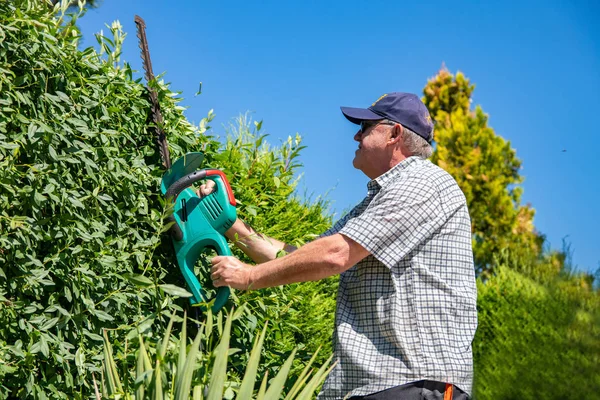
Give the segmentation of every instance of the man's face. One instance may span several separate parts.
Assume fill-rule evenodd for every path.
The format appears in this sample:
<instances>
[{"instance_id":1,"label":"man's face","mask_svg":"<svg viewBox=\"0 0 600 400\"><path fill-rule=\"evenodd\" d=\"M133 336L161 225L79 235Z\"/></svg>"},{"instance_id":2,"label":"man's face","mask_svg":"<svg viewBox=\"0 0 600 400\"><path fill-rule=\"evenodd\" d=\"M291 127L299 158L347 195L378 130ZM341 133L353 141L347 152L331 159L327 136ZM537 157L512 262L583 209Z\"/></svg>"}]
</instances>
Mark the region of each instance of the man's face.
<instances>
[{"instance_id":1,"label":"man's face","mask_svg":"<svg viewBox=\"0 0 600 400\"><path fill-rule=\"evenodd\" d=\"M392 126L381 121L362 121L360 130L354 135L354 140L358 142L358 148L355 153L353 164L354 167L364 172L370 178L374 171L378 171L380 168L379 164L385 162L388 150L386 146L390 135L389 132Z\"/></svg>"}]
</instances>

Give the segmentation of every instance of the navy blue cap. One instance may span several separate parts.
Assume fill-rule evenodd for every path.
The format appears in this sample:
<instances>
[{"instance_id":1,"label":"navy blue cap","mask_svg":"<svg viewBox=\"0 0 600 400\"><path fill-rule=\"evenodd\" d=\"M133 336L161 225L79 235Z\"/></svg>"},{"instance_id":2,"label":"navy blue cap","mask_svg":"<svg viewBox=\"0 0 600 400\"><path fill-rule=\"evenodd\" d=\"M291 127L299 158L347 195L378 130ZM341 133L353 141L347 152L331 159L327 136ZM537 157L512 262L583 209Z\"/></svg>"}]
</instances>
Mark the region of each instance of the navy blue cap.
<instances>
[{"instance_id":1,"label":"navy blue cap","mask_svg":"<svg viewBox=\"0 0 600 400\"><path fill-rule=\"evenodd\" d=\"M384 119L388 119L401 124L422 137L430 143L433 138L433 123L430 115L426 107L419 97L414 94L397 92L384 94L380 97L367 109L361 108L341 107L341 111L348 120L355 124L359 124L363 121L372 121Z\"/></svg>"}]
</instances>

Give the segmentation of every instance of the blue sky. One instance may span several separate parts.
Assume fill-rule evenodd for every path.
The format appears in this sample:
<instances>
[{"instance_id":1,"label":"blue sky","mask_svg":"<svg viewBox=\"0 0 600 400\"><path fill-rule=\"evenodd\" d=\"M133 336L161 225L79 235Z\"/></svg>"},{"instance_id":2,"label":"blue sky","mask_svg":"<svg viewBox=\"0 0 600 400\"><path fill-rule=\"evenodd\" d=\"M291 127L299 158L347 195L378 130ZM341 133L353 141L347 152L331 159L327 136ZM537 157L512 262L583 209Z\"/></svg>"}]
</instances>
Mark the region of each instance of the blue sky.
<instances>
[{"instance_id":1,"label":"blue sky","mask_svg":"<svg viewBox=\"0 0 600 400\"><path fill-rule=\"evenodd\" d=\"M217 116L213 123L214 134L222 134L231 119L249 110L254 120L261 120L269 142L276 145L298 131L304 139L302 190L314 196L326 195L338 216L363 198L368 179L352 167L355 126L343 119L339 106L366 107L385 92L402 91L421 94L425 84L444 63L451 72L463 71L476 86L473 99L490 117L489 124L501 136L510 141L523 163L523 203L530 203L536 210L535 224L553 248L561 248L563 237L571 244L574 264L581 270L593 271L600 266L600 160L595 153L600 100L600 29L596 22L600 14L600 3L593 1L448 2L352 1L232 1L226 2L134 0L104 0L100 8L90 11L79 23L84 36L83 47L96 45L94 35L114 20L119 20L128 34L122 58L138 71L142 71L133 15L144 17L155 74L163 72L173 91L182 91L188 119L196 124L213 108ZM201 96L195 96L199 83L203 82Z\"/></svg>"}]
</instances>

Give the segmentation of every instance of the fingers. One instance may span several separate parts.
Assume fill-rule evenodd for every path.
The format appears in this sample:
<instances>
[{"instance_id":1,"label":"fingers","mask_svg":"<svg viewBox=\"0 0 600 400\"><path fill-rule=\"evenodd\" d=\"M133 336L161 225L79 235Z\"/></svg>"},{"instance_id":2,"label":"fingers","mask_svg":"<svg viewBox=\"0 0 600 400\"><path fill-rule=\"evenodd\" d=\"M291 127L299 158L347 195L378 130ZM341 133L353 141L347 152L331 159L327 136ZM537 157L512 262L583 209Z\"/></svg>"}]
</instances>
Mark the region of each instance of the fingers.
<instances>
[{"instance_id":1,"label":"fingers","mask_svg":"<svg viewBox=\"0 0 600 400\"><path fill-rule=\"evenodd\" d=\"M215 182L211 180L207 180L206 183L202 184L197 192L197 195L201 197L206 196L210 194L214 191L215 186Z\"/></svg>"},{"instance_id":2,"label":"fingers","mask_svg":"<svg viewBox=\"0 0 600 400\"><path fill-rule=\"evenodd\" d=\"M229 256L215 256L210 260L213 267L213 268L220 262Z\"/></svg>"},{"instance_id":3,"label":"fingers","mask_svg":"<svg viewBox=\"0 0 600 400\"><path fill-rule=\"evenodd\" d=\"M221 271L222 269L220 265L213 263L213 267L211 267L211 275L210 275L213 285L213 286L218 287L225 285L226 283L222 281L221 276Z\"/></svg>"},{"instance_id":4,"label":"fingers","mask_svg":"<svg viewBox=\"0 0 600 400\"><path fill-rule=\"evenodd\" d=\"M220 279L220 268L216 267L213 267L211 270L211 278L214 282L215 281L219 279Z\"/></svg>"},{"instance_id":5,"label":"fingers","mask_svg":"<svg viewBox=\"0 0 600 400\"><path fill-rule=\"evenodd\" d=\"M226 285L224 282L220 282L221 278L221 272L224 266L220 264L222 261L226 261L230 256L215 256L210 260L212 264L211 271L211 278L215 287Z\"/></svg>"}]
</instances>

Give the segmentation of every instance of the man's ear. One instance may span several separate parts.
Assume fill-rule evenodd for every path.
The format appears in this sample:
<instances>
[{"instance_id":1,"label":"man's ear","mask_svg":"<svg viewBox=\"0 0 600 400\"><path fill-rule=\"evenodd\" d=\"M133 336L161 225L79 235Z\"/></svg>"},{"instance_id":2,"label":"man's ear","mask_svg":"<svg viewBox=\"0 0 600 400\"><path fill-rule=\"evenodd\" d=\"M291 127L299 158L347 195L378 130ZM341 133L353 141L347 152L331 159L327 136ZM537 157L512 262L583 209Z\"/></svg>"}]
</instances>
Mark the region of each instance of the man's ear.
<instances>
[{"instance_id":1,"label":"man's ear","mask_svg":"<svg viewBox=\"0 0 600 400\"><path fill-rule=\"evenodd\" d=\"M393 127L389 141L390 144L395 144L399 142L401 140L403 132L403 128L401 124L397 124L393 126Z\"/></svg>"}]
</instances>

